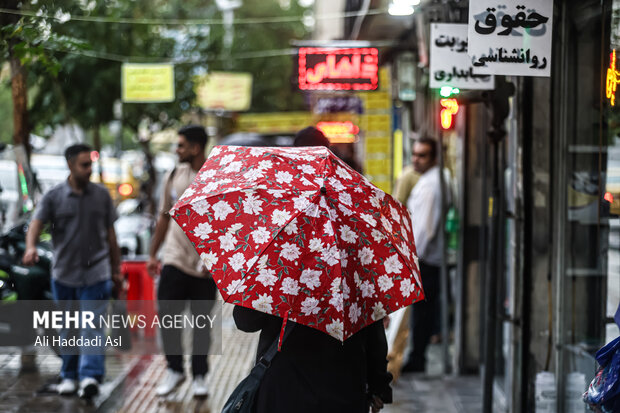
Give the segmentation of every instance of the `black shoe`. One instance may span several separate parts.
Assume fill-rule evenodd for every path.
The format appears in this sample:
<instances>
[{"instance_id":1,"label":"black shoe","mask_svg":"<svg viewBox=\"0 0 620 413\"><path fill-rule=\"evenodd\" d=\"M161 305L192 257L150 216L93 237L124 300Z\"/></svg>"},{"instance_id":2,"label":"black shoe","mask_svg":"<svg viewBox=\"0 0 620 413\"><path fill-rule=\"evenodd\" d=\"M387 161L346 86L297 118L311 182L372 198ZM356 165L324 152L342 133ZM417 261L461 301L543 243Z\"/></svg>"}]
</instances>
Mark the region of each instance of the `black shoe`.
<instances>
[{"instance_id":1,"label":"black shoe","mask_svg":"<svg viewBox=\"0 0 620 413\"><path fill-rule=\"evenodd\" d=\"M99 393L99 386L97 380L89 377L84 379L80 383L80 388L78 392L79 397L85 399L91 399Z\"/></svg>"}]
</instances>

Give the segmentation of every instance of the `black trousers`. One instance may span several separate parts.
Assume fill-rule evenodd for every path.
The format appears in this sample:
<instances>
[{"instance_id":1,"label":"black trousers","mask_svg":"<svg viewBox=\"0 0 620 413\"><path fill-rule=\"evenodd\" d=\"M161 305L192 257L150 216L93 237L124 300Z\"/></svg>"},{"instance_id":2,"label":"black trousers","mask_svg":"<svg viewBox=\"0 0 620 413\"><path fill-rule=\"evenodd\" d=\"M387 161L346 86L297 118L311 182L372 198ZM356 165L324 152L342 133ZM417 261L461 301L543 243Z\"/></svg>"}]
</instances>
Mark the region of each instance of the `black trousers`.
<instances>
[{"instance_id":1,"label":"black trousers","mask_svg":"<svg viewBox=\"0 0 620 413\"><path fill-rule=\"evenodd\" d=\"M185 300L190 300L190 312L194 315L210 313L213 303L204 300L215 300L216 292L216 285L212 278L202 278L189 275L171 265L165 265L162 270L159 282L157 297L159 305L159 314L160 320L164 320L164 316L169 316L183 313L186 306ZM178 372L183 372L183 354L181 350L181 334L183 329L177 328L164 328L162 324L161 335L164 350L169 368ZM207 353L209 340L209 329L194 328L193 335L192 376L206 375L208 371ZM167 303L166 300L176 300L172 303Z\"/></svg>"},{"instance_id":2,"label":"black trousers","mask_svg":"<svg viewBox=\"0 0 620 413\"><path fill-rule=\"evenodd\" d=\"M438 305L440 284L440 267L426 264L421 261L419 261L422 282L425 295L425 300L414 303L412 309L412 316L410 320L410 324L412 337L412 350L410 354L408 363L411 363L415 370L423 371L425 367L425 352L430 341L430 338L434 332L436 324L436 320L439 316L437 309Z\"/></svg>"}]
</instances>

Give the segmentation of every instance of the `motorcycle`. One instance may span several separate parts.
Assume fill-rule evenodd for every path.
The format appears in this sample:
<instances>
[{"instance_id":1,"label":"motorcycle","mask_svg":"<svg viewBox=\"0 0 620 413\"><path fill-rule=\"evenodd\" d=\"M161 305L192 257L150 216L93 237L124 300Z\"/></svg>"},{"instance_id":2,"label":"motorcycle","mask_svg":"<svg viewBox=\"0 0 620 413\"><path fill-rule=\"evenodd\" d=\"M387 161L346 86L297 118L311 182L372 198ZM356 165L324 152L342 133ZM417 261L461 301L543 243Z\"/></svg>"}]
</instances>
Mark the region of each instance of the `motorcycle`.
<instances>
[{"instance_id":1,"label":"motorcycle","mask_svg":"<svg viewBox=\"0 0 620 413\"><path fill-rule=\"evenodd\" d=\"M27 229L27 223L19 223L0 236L0 342L5 346L15 346L32 345L34 332L18 322L19 317L15 317L14 312L18 310L18 306L12 305L19 300L52 300L51 283L51 269L53 254L49 240L41 242L37 245L39 260L34 266L25 266L21 262L26 245L25 241ZM44 329L43 334L56 333L49 328L49 332ZM51 348L58 353L57 349Z\"/></svg>"}]
</instances>

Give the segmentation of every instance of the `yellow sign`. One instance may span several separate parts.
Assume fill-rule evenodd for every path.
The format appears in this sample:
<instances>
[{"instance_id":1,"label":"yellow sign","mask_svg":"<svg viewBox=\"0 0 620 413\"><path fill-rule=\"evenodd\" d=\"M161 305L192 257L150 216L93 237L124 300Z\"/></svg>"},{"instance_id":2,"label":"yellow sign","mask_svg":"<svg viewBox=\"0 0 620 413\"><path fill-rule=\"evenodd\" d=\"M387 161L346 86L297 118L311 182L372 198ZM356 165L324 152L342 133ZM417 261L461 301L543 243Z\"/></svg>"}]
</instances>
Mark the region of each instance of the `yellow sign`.
<instances>
[{"instance_id":1,"label":"yellow sign","mask_svg":"<svg viewBox=\"0 0 620 413\"><path fill-rule=\"evenodd\" d=\"M129 103L141 103L170 102L175 100L174 75L174 66L171 64L123 64L121 77L122 91L122 101Z\"/></svg>"},{"instance_id":2,"label":"yellow sign","mask_svg":"<svg viewBox=\"0 0 620 413\"><path fill-rule=\"evenodd\" d=\"M195 82L195 90L197 98L197 104L204 109L211 110L242 111L246 111L250 108L252 91L252 75L248 73L218 72L212 72L206 75L196 77Z\"/></svg>"}]
</instances>

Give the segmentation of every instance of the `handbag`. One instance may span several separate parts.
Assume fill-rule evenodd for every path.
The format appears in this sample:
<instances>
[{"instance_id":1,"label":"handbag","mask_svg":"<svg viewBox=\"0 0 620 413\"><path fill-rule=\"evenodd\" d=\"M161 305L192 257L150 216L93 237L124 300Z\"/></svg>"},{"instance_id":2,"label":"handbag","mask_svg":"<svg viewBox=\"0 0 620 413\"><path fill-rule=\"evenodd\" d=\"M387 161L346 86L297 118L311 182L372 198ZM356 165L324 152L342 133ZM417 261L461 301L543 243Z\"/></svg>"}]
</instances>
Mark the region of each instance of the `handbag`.
<instances>
[{"instance_id":1,"label":"handbag","mask_svg":"<svg viewBox=\"0 0 620 413\"><path fill-rule=\"evenodd\" d=\"M278 351L278 345L279 337L278 336L269 348L252 369L249 375L243 380L239 384L233 391L222 409L222 413L251 413L253 410L254 401L262 379ZM282 344L295 326L293 323L287 325L282 340Z\"/></svg>"}]
</instances>

